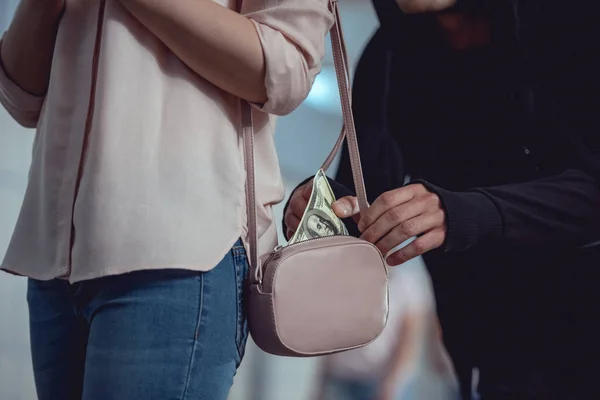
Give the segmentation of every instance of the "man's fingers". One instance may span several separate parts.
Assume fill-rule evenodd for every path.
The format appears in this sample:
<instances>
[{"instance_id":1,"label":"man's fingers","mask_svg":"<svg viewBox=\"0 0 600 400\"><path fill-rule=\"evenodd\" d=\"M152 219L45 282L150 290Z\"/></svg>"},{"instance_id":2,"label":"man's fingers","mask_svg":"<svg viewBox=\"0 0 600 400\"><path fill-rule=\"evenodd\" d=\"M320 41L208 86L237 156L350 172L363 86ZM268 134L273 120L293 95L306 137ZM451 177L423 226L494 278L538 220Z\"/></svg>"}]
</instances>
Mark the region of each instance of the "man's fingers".
<instances>
[{"instance_id":1,"label":"man's fingers","mask_svg":"<svg viewBox=\"0 0 600 400\"><path fill-rule=\"evenodd\" d=\"M309 200L312 193L313 185L313 180L310 181L304 185L302 192L302 197L303 197L307 200Z\"/></svg>"},{"instance_id":2,"label":"man's fingers","mask_svg":"<svg viewBox=\"0 0 600 400\"><path fill-rule=\"evenodd\" d=\"M426 190L420 185L409 185L404 187L387 192L378 197L374 203L370 207L362 216L361 220L358 227L360 232L364 232L367 228L380 218L384 213L393 208L408 202L414 198L423 195Z\"/></svg>"},{"instance_id":3,"label":"man's fingers","mask_svg":"<svg viewBox=\"0 0 600 400\"><path fill-rule=\"evenodd\" d=\"M376 243L391 232L395 230L399 233L408 229L412 230L418 227L415 221L409 221L426 212L428 205L426 201L420 201L420 198L417 198L388 210L363 232L361 238L372 243Z\"/></svg>"},{"instance_id":4,"label":"man's fingers","mask_svg":"<svg viewBox=\"0 0 600 400\"><path fill-rule=\"evenodd\" d=\"M284 221L288 229L292 230L294 232L296 231L298 227L301 219L294 214L290 212L287 212L284 218Z\"/></svg>"},{"instance_id":5,"label":"man's fingers","mask_svg":"<svg viewBox=\"0 0 600 400\"><path fill-rule=\"evenodd\" d=\"M443 215L441 216L436 213L427 213L408 220L398 225L386 235L376 242L370 242L375 243L379 250L385 255L391 250L413 237L418 236L437 228L440 227L443 222Z\"/></svg>"},{"instance_id":6,"label":"man's fingers","mask_svg":"<svg viewBox=\"0 0 600 400\"><path fill-rule=\"evenodd\" d=\"M360 213L360 210L357 198L353 196L347 196L340 199L333 203L332 208L333 210L339 218L347 218L353 216Z\"/></svg>"},{"instance_id":7,"label":"man's fingers","mask_svg":"<svg viewBox=\"0 0 600 400\"><path fill-rule=\"evenodd\" d=\"M312 188L312 181L293 192L290 201L289 205L284 217L284 222L287 227L286 234L287 238L291 237L297 229L300 222L300 220L306 209ZM308 192L308 198L303 195L307 192L307 187L311 189Z\"/></svg>"},{"instance_id":8,"label":"man's fingers","mask_svg":"<svg viewBox=\"0 0 600 400\"><path fill-rule=\"evenodd\" d=\"M419 237L405 247L399 250L388 257L387 260L388 265L393 266L402 264L442 245L445 239L445 233L443 228L437 228Z\"/></svg>"},{"instance_id":9,"label":"man's fingers","mask_svg":"<svg viewBox=\"0 0 600 400\"><path fill-rule=\"evenodd\" d=\"M300 218L304 213L308 204L308 200L300 196L297 196L291 200L290 204L288 208L287 213L291 213Z\"/></svg>"}]
</instances>

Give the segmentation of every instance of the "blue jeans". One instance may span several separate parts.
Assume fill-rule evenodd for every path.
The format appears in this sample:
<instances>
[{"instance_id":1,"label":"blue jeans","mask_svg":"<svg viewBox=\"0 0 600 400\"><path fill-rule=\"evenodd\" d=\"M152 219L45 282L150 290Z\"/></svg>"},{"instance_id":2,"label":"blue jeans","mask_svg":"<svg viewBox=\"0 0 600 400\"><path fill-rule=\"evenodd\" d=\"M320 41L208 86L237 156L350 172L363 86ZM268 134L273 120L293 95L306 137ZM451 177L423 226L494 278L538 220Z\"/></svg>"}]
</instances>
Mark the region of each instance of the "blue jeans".
<instances>
[{"instance_id":1,"label":"blue jeans","mask_svg":"<svg viewBox=\"0 0 600 400\"><path fill-rule=\"evenodd\" d=\"M30 280L28 288L31 343L35 381L39 400L152 400L184 400L188 399L225 400L233 383L233 378L242 359L248 333L242 298L244 279L249 268L245 251L239 241L215 269L205 273L185 270L144 271L87 281L72 285L62 280L42 281Z\"/></svg>"}]
</instances>

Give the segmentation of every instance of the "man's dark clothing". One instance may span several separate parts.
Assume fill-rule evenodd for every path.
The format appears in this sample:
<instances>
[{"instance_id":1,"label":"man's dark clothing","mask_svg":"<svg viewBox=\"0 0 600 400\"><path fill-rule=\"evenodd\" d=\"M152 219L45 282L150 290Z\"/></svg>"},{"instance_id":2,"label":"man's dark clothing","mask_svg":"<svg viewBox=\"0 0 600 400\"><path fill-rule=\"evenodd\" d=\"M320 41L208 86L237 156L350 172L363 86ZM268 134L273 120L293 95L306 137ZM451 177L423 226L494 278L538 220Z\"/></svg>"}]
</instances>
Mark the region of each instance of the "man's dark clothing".
<instances>
[{"instance_id":1,"label":"man's dark clothing","mask_svg":"<svg viewBox=\"0 0 600 400\"><path fill-rule=\"evenodd\" d=\"M407 174L439 195L447 215L447 239L442 247L423 256L432 277L445 342L459 374L464 395L468 399L471 371L476 366L481 372L479 390L484 399L575 399L600 398L600 389L591 384L596 372L598 331L595 312L598 302L595 269L600 267L600 167L600 125L595 114L599 108L599 32L592 9L581 1L460 1L457 7L469 12L475 4L489 14L492 22L491 45L457 51L447 46L432 15L403 16L393 0L374 0L382 25L366 49L359 64L354 85L353 104L367 190L371 203L382 193L402 186ZM348 154L345 148L336 180L335 189L339 197L353 187Z\"/></svg>"}]
</instances>

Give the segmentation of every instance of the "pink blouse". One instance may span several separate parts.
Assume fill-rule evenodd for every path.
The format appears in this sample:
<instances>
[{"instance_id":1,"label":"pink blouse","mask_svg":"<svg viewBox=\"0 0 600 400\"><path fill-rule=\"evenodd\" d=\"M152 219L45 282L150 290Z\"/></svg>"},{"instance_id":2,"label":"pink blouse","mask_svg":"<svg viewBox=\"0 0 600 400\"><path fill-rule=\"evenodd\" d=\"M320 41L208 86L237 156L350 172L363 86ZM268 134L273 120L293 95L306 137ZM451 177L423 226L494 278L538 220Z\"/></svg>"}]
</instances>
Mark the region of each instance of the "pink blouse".
<instances>
[{"instance_id":1,"label":"pink blouse","mask_svg":"<svg viewBox=\"0 0 600 400\"><path fill-rule=\"evenodd\" d=\"M155 36L143 26L116 0L108 0L103 14L97 1L67 0L67 7L58 32L49 88L46 98L37 98L23 91L0 69L0 102L17 121L27 127L37 127L28 185L20 215L2 266L4 270L42 280L61 277L73 282L139 270L177 268L207 271L218 264L238 238L247 239L245 203L245 179L241 131L240 100L192 72ZM260 37L266 61L267 103L254 109L259 244L261 253L271 250L277 242L271 206L281 201L284 194L273 138L274 116L291 112L305 99L320 68L324 52L324 38L333 22L326 0L244 0L242 13L252 20ZM215 0L234 10L235 0Z\"/></svg>"}]
</instances>

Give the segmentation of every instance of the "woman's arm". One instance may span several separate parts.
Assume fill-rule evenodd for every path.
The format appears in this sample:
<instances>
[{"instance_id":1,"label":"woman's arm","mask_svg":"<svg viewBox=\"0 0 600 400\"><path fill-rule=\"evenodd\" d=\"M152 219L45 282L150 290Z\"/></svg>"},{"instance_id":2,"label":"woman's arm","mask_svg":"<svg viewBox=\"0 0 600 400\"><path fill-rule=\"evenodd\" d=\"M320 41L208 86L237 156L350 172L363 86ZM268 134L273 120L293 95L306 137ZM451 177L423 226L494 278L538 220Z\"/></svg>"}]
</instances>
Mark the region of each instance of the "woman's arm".
<instances>
[{"instance_id":1,"label":"woman's arm","mask_svg":"<svg viewBox=\"0 0 600 400\"><path fill-rule=\"evenodd\" d=\"M332 17L327 8L328 0L244 0L243 5L244 16L210 0L181 0L175 1L153 0L120 0L123 5L144 25L159 38L187 65L198 74L220 88L248 101L259 104L276 103L265 110L277 114L283 114L291 111L305 99L320 68L320 62L324 54L324 38L332 23Z\"/></svg>"},{"instance_id":2,"label":"woman's arm","mask_svg":"<svg viewBox=\"0 0 600 400\"><path fill-rule=\"evenodd\" d=\"M64 0L21 0L13 20L0 45L0 102L19 124L25 127L32 128L36 126L50 79L50 73L58 25L64 8Z\"/></svg>"},{"instance_id":3,"label":"woman's arm","mask_svg":"<svg viewBox=\"0 0 600 400\"><path fill-rule=\"evenodd\" d=\"M64 0L21 0L9 29L6 33L2 42L1 53L1 59L6 73L14 83L24 90L36 96L44 96L48 86L55 42L58 25L64 8Z\"/></svg>"},{"instance_id":4,"label":"woman's arm","mask_svg":"<svg viewBox=\"0 0 600 400\"><path fill-rule=\"evenodd\" d=\"M265 103L267 98L264 82L265 72L265 63L259 38L256 30L249 19L210 0L181 0L175 1L153 0L121 0L125 7L168 46L179 58L198 74L225 90L256 103Z\"/></svg>"}]
</instances>

